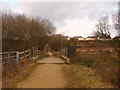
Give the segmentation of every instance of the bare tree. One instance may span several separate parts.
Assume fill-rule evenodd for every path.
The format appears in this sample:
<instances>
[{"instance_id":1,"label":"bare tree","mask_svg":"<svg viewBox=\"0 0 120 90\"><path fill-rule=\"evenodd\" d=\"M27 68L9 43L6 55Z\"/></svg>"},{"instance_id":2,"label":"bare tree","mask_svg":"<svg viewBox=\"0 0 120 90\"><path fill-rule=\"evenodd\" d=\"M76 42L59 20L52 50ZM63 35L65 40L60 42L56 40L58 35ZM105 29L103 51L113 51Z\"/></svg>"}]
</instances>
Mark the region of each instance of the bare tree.
<instances>
[{"instance_id":1,"label":"bare tree","mask_svg":"<svg viewBox=\"0 0 120 90\"><path fill-rule=\"evenodd\" d=\"M67 41L63 35L59 34L55 35L53 35L50 37L49 46L50 46L52 50L56 51L60 51L61 49L65 47Z\"/></svg>"},{"instance_id":2,"label":"bare tree","mask_svg":"<svg viewBox=\"0 0 120 90\"><path fill-rule=\"evenodd\" d=\"M97 29L94 33L95 36L102 39L103 38L110 38L110 27L109 23L108 18L107 16L102 16L104 17L100 17L96 25L96 29Z\"/></svg>"},{"instance_id":3,"label":"bare tree","mask_svg":"<svg viewBox=\"0 0 120 90\"><path fill-rule=\"evenodd\" d=\"M114 14L112 15L112 19L114 27L114 28L117 34L112 43L112 45L115 49L120 59L120 13L116 13L118 14Z\"/></svg>"},{"instance_id":4,"label":"bare tree","mask_svg":"<svg viewBox=\"0 0 120 90\"><path fill-rule=\"evenodd\" d=\"M36 18L31 17L33 18L26 17L25 15L24 15L9 13L3 13L2 16L2 38L3 44L2 42L3 51L11 51L20 50L18 51L28 49L34 46L37 47L41 48L39 49L44 49L45 44L48 42L49 38L49 36L53 34L54 33L56 29L52 23L52 21L51 23L48 19Z\"/></svg>"},{"instance_id":5,"label":"bare tree","mask_svg":"<svg viewBox=\"0 0 120 90\"><path fill-rule=\"evenodd\" d=\"M114 48L120 58L120 39L119 41L120 33L120 29L119 24L120 26L119 21L120 17L119 14L114 14L112 19L113 23L114 29L117 33L116 37L118 38L111 40L110 41L112 30L112 29L109 24L109 18L106 16L102 17L99 19L97 24L96 25L96 29L97 29L94 33L95 36L101 38L108 38L113 48Z\"/></svg>"}]
</instances>

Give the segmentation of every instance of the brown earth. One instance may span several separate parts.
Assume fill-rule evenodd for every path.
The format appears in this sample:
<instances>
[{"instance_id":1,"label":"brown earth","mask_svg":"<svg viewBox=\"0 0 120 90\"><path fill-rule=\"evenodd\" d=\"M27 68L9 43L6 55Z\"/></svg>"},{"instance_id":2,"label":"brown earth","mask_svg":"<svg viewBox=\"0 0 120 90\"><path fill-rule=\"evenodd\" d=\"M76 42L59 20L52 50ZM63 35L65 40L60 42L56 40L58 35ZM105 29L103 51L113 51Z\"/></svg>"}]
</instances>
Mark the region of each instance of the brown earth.
<instances>
[{"instance_id":1,"label":"brown earth","mask_svg":"<svg viewBox=\"0 0 120 90\"><path fill-rule=\"evenodd\" d=\"M31 74L28 79L23 81L24 82L20 82L17 86L17 88L65 88L66 84L65 78L63 72L63 68L64 64L58 64L50 63L52 64L48 63L50 64L42 64L38 65L34 72L34 73ZM52 60L53 62L53 58L55 62L57 60L59 60L54 57L51 58L49 58L49 60ZM47 61L48 60L48 57L47 59L46 57ZM58 59L61 60L63 59Z\"/></svg>"}]
</instances>

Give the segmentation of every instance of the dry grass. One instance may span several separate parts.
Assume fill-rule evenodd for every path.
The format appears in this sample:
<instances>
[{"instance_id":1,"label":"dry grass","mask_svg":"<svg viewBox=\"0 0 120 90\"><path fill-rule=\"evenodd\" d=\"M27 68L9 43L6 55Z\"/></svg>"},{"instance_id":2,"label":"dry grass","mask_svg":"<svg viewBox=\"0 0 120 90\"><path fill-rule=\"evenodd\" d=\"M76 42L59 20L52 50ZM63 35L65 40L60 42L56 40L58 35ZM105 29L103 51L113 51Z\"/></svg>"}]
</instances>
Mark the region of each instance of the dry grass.
<instances>
[{"instance_id":1,"label":"dry grass","mask_svg":"<svg viewBox=\"0 0 120 90\"><path fill-rule=\"evenodd\" d=\"M71 59L71 62L79 66L81 65L87 67L94 68L92 69L96 70L97 75L100 77L101 77L102 81L104 81L106 83L111 83L112 85L117 87L119 85L118 78L118 60L119 60L117 56L113 54L107 53L101 52L103 53L95 54L96 55L88 53L84 54L81 53L77 55Z\"/></svg>"},{"instance_id":2,"label":"dry grass","mask_svg":"<svg viewBox=\"0 0 120 90\"><path fill-rule=\"evenodd\" d=\"M54 56L59 58L60 56L60 52L54 51L52 51L53 55Z\"/></svg>"},{"instance_id":3,"label":"dry grass","mask_svg":"<svg viewBox=\"0 0 120 90\"><path fill-rule=\"evenodd\" d=\"M3 81L2 79L3 84L3 88L5 88L9 87L9 88L13 86L16 81L17 83L17 80L19 77L21 73L22 73L30 67L32 62L30 59L24 59L20 61L18 65L17 65L15 61L13 62L7 63L3 65L2 76Z\"/></svg>"},{"instance_id":4,"label":"dry grass","mask_svg":"<svg viewBox=\"0 0 120 90\"><path fill-rule=\"evenodd\" d=\"M36 59L35 61L33 61L30 59L22 59L24 60L19 60L21 61L17 64L15 60L11 60L10 62L6 61L7 62L3 63L2 68L3 69L2 72L2 80L3 78L2 83L3 83L2 87L5 88L10 88L15 87L15 85L18 81L19 83L19 80L23 77L28 77L29 73L31 72L33 67L34 67ZM40 52L38 59L42 59L43 58L48 57L48 54L43 52Z\"/></svg>"},{"instance_id":5,"label":"dry grass","mask_svg":"<svg viewBox=\"0 0 120 90\"><path fill-rule=\"evenodd\" d=\"M65 87L74 88L114 88L114 86L113 86L109 83L104 83L101 78L102 77L97 76L97 73L94 69L79 65L73 64L68 66L64 66L64 70L67 82L69 82L67 86Z\"/></svg>"}]
</instances>

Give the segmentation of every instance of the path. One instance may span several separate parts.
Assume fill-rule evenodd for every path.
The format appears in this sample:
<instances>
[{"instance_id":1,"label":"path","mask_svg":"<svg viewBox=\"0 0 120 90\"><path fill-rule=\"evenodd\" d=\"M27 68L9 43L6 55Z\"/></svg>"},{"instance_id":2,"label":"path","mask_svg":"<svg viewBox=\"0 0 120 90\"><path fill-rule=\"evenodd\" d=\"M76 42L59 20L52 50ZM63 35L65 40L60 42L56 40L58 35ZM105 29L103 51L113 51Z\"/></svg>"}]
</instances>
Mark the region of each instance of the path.
<instances>
[{"instance_id":1,"label":"path","mask_svg":"<svg viewBox=\"0 0 120 90\"><path fill-rule=\"evenodd\" d=\"M51 57L47 58L45 58L36 62L41 63L42 63L49 64L47 63L52 64L50 63L55 64L64 64L65 62L59 58Z\"/></svg>"},{"instance_id":2,"label":"path","mask_svg":"<svg viewBox=\"0 0 120 90\"><path fill-rule=\"evenodd\" d=\"M64 76L63 71L62 69L64 64L53 64L56 63L61 63L65 62L61 60L63 59L56 58L52 56L52 57L47 58L43 59L40 61L39 60L39 64L41 62L48 63L46 64L42 64L38 65L34 72L32 73L28 79L20 83L19 83L17 87L20 88L65 88L66 82Z\"/></svg>"}]
</instances>

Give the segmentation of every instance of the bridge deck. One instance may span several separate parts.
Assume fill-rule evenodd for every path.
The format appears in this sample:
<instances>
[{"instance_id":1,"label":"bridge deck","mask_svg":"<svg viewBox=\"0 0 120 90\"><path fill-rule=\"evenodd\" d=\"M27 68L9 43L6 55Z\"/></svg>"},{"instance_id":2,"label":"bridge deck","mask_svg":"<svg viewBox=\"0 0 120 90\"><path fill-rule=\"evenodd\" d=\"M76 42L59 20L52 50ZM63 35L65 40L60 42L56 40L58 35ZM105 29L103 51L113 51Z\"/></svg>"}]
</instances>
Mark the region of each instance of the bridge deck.
<instances>
[{"instance_id":1,"label":"bridge deck","mask_svg":"<svg viewBox=\"0 0 120 90\"><path fill-rule=\"evenodd\" d=\"M40 63L53 64L62 64L67 63L65 61L59 58L53 57L54 56L51 57L42 59L36 62Z\"/></svg>"}]
</instances>

